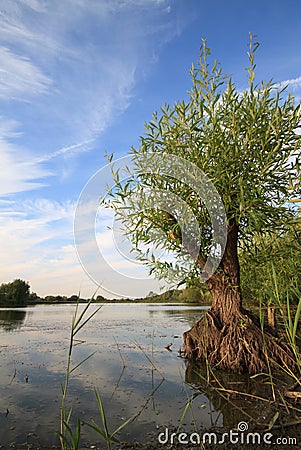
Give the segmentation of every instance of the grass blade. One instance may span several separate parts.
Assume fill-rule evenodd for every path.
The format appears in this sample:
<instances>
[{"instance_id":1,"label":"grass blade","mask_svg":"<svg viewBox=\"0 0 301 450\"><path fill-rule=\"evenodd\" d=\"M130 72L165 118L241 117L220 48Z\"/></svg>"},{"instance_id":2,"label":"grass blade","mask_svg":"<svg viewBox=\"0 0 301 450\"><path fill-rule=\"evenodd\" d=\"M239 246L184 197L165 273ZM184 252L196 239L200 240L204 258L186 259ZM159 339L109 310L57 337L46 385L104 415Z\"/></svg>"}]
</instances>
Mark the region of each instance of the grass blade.
<instances>
[{"instance_id":1,"label":"grass blade","mask_svg":"<svg viewBox=\"0 0 301 450\"><path fill-rule=\"evenodd\" d=\"M275 423L279 417L279 412L276 412L276 413L273 417L269 423L268 430L270 431L273 427Z\"/></svg>"},{"instance_id":2,"label":"grass blade","mask_svg":"<svg viewBox=\"0 0 301 450\"><path fill-rule=\"evenodd\" d=\"M83 364L89 359L93 356L95 355L96 351L94 352L89 355L74 367L71 369L69 373L71 374L73 372Z\"/></svg>"}]
</instances>

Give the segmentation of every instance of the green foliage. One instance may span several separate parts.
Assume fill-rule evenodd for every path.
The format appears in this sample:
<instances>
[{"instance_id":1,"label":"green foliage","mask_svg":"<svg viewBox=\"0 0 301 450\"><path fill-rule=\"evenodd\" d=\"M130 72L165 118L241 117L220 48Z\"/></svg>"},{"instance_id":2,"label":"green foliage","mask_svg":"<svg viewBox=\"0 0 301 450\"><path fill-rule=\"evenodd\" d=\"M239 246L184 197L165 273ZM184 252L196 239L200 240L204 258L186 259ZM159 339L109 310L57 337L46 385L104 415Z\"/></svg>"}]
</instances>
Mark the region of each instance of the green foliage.
<instances>
[{"instance_id":1,"label":"green foliage","mask_svg":"<svg viewBox=\"0 0 301 450\"><path fill-rule=\"evenodd\" d=\"M291 304L299 302L299 293L301 290L301 229L299 223L290 226L286 231L279 233L276 232L263 235L258 235L253 238L253 244L247 248L242 248L240 252L241 272L241 281L244 298L254 303L260 299L264 305L275 304L275 298L285 306L288 294ZM274 271L277 277L277 294L275 282Z\"/></svg>"},{"instance_id":2,"label":"green foliage","mask_svg":"<svg viewBox=\"0 0 301 450\"><path fill-rule=\"evenodd\" d=\"M204 299L204 295L202 295L202 291L198 288L193 286L189 287L188 287L180 292L179 299L180 302L195 303L201 303L205 301L203 300L208 300L208 296L207 295Z\"/></svg>"},{"instance_id":3,"label":"green foliage","mask_svg":"<svg viewBox=\"0 0 301 450\"><path fill-rule=\"evenodd\" d=\"M44 299L45 302L50 303L56 303L65 302L67 301L67 297L66 296L56 295L58 296L51 295L47 295ZM74 300L77 301L77 300L78 299Z\"/></svg>"},{"instance_id":4,"label":"green foliage","mask_svg":"<svg viewBox=\"0 0 301 450\"><path fill-rule=\"evenodd\" d=\"M79 445L81 430L80 422L78 418L76 428L74 432L70 424L72 413L72 408L70 408L68 412L66 404L69 386L70 376L76 370L90 358L95 354L93 353L89 355L78 364L72 367L72 353L73 353L75 337L83 328L97 313L100 310L101 306L97 308L87 317L90 305L92 303L93 297L83 309L80 313L79 310L79 303L77 303L72 320L67 361L67 365L65 375L65 383L61 386L62 390L61 410L60 429L60 433L59 433L61 445L61 450L78 450Z\"/></svg>"},{"instance_id":5,"label":"green foliage","mask_svg":"<svg viewBox=\"0 0 301 450\"><path fill-rule=\"evenodd\" d=\"M151 297L147 297L145 300L148 302L152 302L157 303L157 302L162 303L175 303L180 301L179 298L181 291L179 290L174 289L170 289L160 294L156 294Z\"/></svg>"},{"instance_id":6,"label":"green foliage","mask_svg":"<svg viewBox=\"0 0 301 450\"><path fill-rule=\"evenodd\" d=\"M119 426L112 432L109 431L105 410L103 404L99 390L95 388L95 396L97 400L99 411L99 415L101 419L101 425L99 425L94 421L91 423L84 423L91 428L99 435L105 440L108 450L112 449L111 448L111 442L118 443L120 442L116 437L117 434L130 423L134 420L134 417L128 419Z\"/></svg>"},{"instance_id":7,"label":"green foliage","mask_svg":"<svg viewBox=\"0 0 301 450\"><path fill-rule=\"evenodd\" d=\"M274 288L273 292L274 296L273 303L278 307L279 315L283 324L283 331L285 331L287 337L287 341L296 359L298 369L297 373L292 371L286 366L280 368L292 377L296 383L296 387L301 385L301 356L298 343L300 342L300 330L301 308L301 290L297 288L292 288L287 285L286 301L285 303L280 295L279 288L279 282L280 280L275 270L274 266L272 266L272 280L274 284ZM294 304L291 300L291 293L294 293Z\"/></svg>"},{"instance_id":8,"label":"green foliage","mask_svg":"<svg viewBox=\"0 0 301 450\"><path fill-rule=\"evenodd\" d=\"M149 265L151 272L162 278L166 277L170 263L159 258L147 247L151 244L179 256L183 250L179 213L176 209L173 214L162 213L159 206L146 209L136 200L158 189L181 198L195 217L200 228L199 246L199 262L186 275L186 281L195 278L202 268L200 262L206 260L211 251L212 239L212 225L206 206L192 188L180 180L164 174L145 172L143 156L162 153L184 158L202 170L214 184L224 204L228 220L238 225L240 245L250 245L254 237L280 230L294 218L294 209L288 207L288 202L293 200L300 188L299 184L300 174L298 159L301 137L296 131L300 124L300 105L296 106L291 95L284 96L285 92L270 81L255 84L255 70L254 55L259 43L253 43L251 35L250 43L248 75L248 89L241 91L236 87L232 79L224 74L219 63L210 59L210 51L203 40L199 63L191 68L192 87L187 101L179 101L174 106L164 105L159 114L155 113L152 120L145 125L145 134L140 140L140 148L131 150L134 166L126 181L121 180L119 170L111 166L116 185L108 193L110 197L108 204L115 212L139 257Z\"/></svg>"},{"instance_id":9,"label":"green foliage","mask_svg":"<svg viewBox=\"0 0 301 450\"><path fill-rule=\"evenodd\" d=\"M23 280L19 279L15 279L13 282L1 284L0 289L0 304L6 306L22 306L26 305L29 301L31 297L29 284Z\"/></svg>"},{"instance_id":10,"label":"green foliage","mask_svg":"<svg viewBox=\"0 0 301 450\"><path fill-rule=\"evenodd\" d=\"M83 302L87 302L87 300L85 299L79 298L78 295L71 295L70 297L59 295L53 296L55 295L47 295L43 300L45 301L43 302L56 303L77 303L78 301Z\"/></svg>"},{"instance_id":11,"label":"green foliage","mask_svg":"<svg viewBox=\"0 0 301 450\"><path fill-rule=\"evenodd\" d=\"M139 302L164 303L206 303L210 302L211 297L209 292L203 285L199 283L195 283L194 285L188 286L184 289L171 289L159 294L149 295L143 299L139 299Z\"/></svg>"},{"instance_id":12,"label":"green foliage","mask_svg":"<svg viewBox=\"0 0 301 450\"><path fill-rule=\"evenodd\" d=\"M133 299L128 298L122 299L111 299L109 300L101 296L97 296L96 303L164 303L199 303L210 302L211 297L206 286L194 279L191 283L187 283L187 287L183 289L170 289L158 294L151 291L147 295L146 297Z\"/></svg>"}]
</instances>

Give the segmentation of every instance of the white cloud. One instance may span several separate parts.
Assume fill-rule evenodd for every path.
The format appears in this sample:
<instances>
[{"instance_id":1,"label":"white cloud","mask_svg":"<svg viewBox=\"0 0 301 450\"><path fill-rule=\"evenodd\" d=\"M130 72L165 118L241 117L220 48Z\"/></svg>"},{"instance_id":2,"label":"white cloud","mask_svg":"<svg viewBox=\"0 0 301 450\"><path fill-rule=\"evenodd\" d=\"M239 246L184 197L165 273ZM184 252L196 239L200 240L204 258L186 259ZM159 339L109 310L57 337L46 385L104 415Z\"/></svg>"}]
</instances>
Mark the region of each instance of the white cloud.
<instances>
[{"instance_id":1,"label":"white cloud","mask_svg":"<svg viewBox=\"0 0 301 450\"><path fill-rule=\"evenodd\" d=\"M54 293L51 284L51 278L57 274L59 270L63 271L72 268L74 274L73 283L81 272L73 245L72 223L75 205L70 202L63 203L52 202L47 199L39 199L34 201L27 201L21 204L17 203L4 204L0 216L0 231L1 253L0 259L1 273L1 282L9 281L15 278L23 278L29 280L32 287L43 292ZM45 288L40 284L36 284L36 279L44 280Z\"/></svg>"},{"instance_id":2,"label":"white cloud","mask_svg":"<svg viewBox=\"0 0 301 450\"><path fill-rule=\"evenodd\" d=\"M88 268L80 266L73 240L73 219L75 204L71 202L56 202L41 198L34 201L26 201L22 203L3 203L0 215L0 241L1 245L0 266L1 278L0 283L11 281L17 277L29 281L31 288L41 296L52 295L69 295L81 293L85 297L92 296L97 286L84 271ZM114 248L109 231L98 234L98 243L114 266L113 271L123 273L122 285L117 284L107 264L97 267L97 258L93 267L95 272L101 273L102 279L97 279L98 284L103 278L104 286L99 292L110 298L115 297L119 294L143 296L150 290L159 290L159 284L156 280L143 279L143 274L140 270L140 280L134 280L133 269L133 264L118 254ZM87 248L93 262L98 247ZM133 292L133 281L136 287Z\"/></svg>"},{"instance_id":3,"label":"white cloud","mask_svg":"<svg viewBox=\"0 0 301 450\"><path fill-rule=\"evenodd\" d=\"M279 83L277 83L277 85L280 89L286 87L286 85L289 89L290 90L294 92L300 90L301 90L301 76L296 78L282 81Z\"/></svg>"},{"instance_id":4,"label":"white cloud","mask_svg":"<svg viewBox=\"0 0 301 450\"><path fill-rule=\"evenodd\" d=\"M5 196L19 192L22 192L27 190L36 189L44 185L40 182L34 181L47 173L36 165L28 161L20 159L16 153L16 149L9 144L0 140L0 159L1 173L0 196Z\"/></svg>"},{"instance_id":5,"label":"white cloud","mask_svg":"<svg viewBox=\"0 0 301 450\"><path fill-rule=\"evenodd\" d=\"M27 6L33 10L37 12L45 12L46 10L46 3L41 0L19 0L20 2L21 3Z\"/></svg>"},{"instance_id":6,"label":"white cloud","mask_svg":"<svg viewBox=\"0 0 301 450\"><path fill-rule=\"evenodd\" d=\"M6 129L0 137L2 172L0 195L7 195L44 186L42 178L52 174L42 167L55 158L62 158L78 155L91 149L96 138L108 127L115 117L129 106L139 64L144 67L144 58L150 59L148 49L154 43L147 43L150 35L161 29L161 24L154 20L156 13L164 10L166 2L155 0L133 0L126 2L118 0L64 0L42 1L30 0L15 1L2 0L0 14L0 39L3 45L0 49L0 100L25 101L26 116L30 122L30 127L22 125L24 114L20 106L14 116L19 122L18 127L24 130L23 143L29 133L31 142L36 139L36 144L31 150L18 146L16 127L10 126L9 135ZM63 180L72 174L72 163L67 165L57 165L54 172ZM41 142L39 128L47 130L44 137L48 142ZM8 109L6 121L12 112ZM116 34L112 34L113 29L119 30ZM146 53L141 53L144 44ZM166 38L160 33L161 40Z\"/></svg>"},{"instance_id":7,"label":"white cloud","mask_svg":"<svg viewBox=\"0 0 301 450\"><path fill-rule=\"evenodd\" d=\"M0 100L30 100L30 114L37 118L36 123L52 132L52 146L44 156L39 155L34 161L44 162L89 150L93 141L109 126L113 118L128 107L132 89L134 85L137 60L137 41L131 36L133 27L120 26L115 15L120 6L118 1L95 1L67 0L63 2L56 0L38 2L34 0L12 1L3 0L0 14L0 39L4 44L0 49ZM66 178L72 171L71 166L61 168L62 177ZM112 35L108 41L108 31L115 28L119 29L117 35ZM20 184L16 192L23 190ZM36 130L29 130L34 136ZM69 143L65 138L69 135Z\"/></svg>"},{"instance_id":8,"label":"white cloud","mask_svg":"<svg viewBox=\"0 0 301 450\"><path fill-rule=\"evenodd\" d=\"M167 18L168 2L160 0L90 0L67 0L39 1L33 0L13 1L3 0L0 16L0 38L6 45L2 52L4 82L0 94L7 94L19 97L21 92L34 93L43 93L53 80L49 92L47 102L38 103L38 109L46 108L47 115L58 129L64 129L72 138L73 142L84 141L95 137L105 129L116 115L128 107L137 69L140 64L141 71L155 59L154 50L173 37L176 31ZM41 110L40 121L45 111Z\"/></svg>"},{"instance_id":9,"label":"white cloud","mask_svg":"<svg viewBox=\"0 0 301 450\"><path fill-rule=\"evenodd\" d=\"M23 111L20 106L14 117L22 124L25 109L30 124L23 127L33 143L30 153L32 157L25 185L17 182L15 190L5 182L7 192L19 192L43 185L30 181L41 172L41 163L45 164L57 158L79 155L93 148L93 143L130 104L137 77L144 76L149 66L156 61L156 56L160 48L178 32L170 19L170 2L166 0L75 0L2 0L0 11L0 40L3 45L0 49L0 99L27 100ZM57 165L53 171L62 180L68 179L77 165L74 159L73 164ZM19 179L23 169L19 160L15 168ZM12 164L17 153L6 147L6 154L10 153ZM12 108L3 113L9 117ZM44 135L39 129L45 130Z\"/></svg>"},{"instance_id":10,"label":"white cloud","mask_svg":"<svg viewBox=\"0 0 301 450\"><path fill-rule=\"evenodd\" d=\"M301 75L300 77L293 79L288 80L283 82L283 84L287 84L291 87L294 89L292 90L299 89L301 88Z\"/></svg>"},{"instance_id":11,"label":"white cloud","mask_svg":"<svg viewBox=\"0 0 301 450\"><path fill-rule=\"evenodd\" d=\"M89 146L93 141L94 140L90 139L89 140L75 144L64 147L49 154L45 155L42 156L36 159L36 163L43 163L51 160L52 159L63 156L71 156L75 154L89 151L90 146Z\"/></svg>"},{"instance_id":12,"label":"white cloud","mask_svg":"<svg viewBox=\"0 0 301 450\"><path fill-rule=\"evenodd\" d=\"M46 170L40 165L34 161L32 155L16 144L11 143L10 140L20 136L20 133L16 130L17 125L15 121L8 121L0 117L1 124L0 127L0 161L1 173L0 196L6 196L28 190L36 189L43 186L41 179L50 175L50 172Z\"/></svg>"},{"instance_id":13,"label":"white cloud","mask_svg":"<svg viewBox=\"0 0 301 450\"><path fill-rule=\"evenodd\" d=\"M51 83L50 78L44 75L41 70L37 67L27 58L14 54L7 48L0 46L0 97L7 99L11 97L16 100L21 100L33 94L40 94L46 91Z\"/></svg>"},{"instance_id":14,"label":"white cloud","mask_svg":"<svg viewBox=\"0 0 301 450\"><path fill-rule=\"evenodd\" d=\"M17 193L39 188L53 180L49 177L53 175L60 177L68 175L72 169L69 158L66 164L61 164L63 159L89 151L98 137L130 104L137 77L144 76L149 66L155 61L160 47L178 33L178 26L172 26L169 0L2 0L0 11L0 102L3 107L0 123L0 163L1 167L0 204L1 282L20 277L29 280L33 288L41 295L58 293L65 294L77 293L81 281L86 287L85 295L89 296L94 289L93 283L89 281L78 261L73 244L72 227L73 213L75 205L71 202L43 199L28 201L17 202ZM110 254L112 243L104 233L100 239ZM62 193L52 184L51 189L58 199L65 195L73 195L71 191ZM143 295L143 282L140 290L132 294ZM131 292L131 279L128 279L128 292ZM126 267L126 262L121 259L118 264Z\"/></svg>"},{"instance_id":15,"label":"white cloud","mask_svg":"<svg viewBox=\"0 0 301 450\"><path fill-rule=\"evenodd\" d=\"M8 120L3 117L0 116L0 135L1 139L8 139L15 138L21 136L21 132L16 130L18 129L19 124L14 120Z\"/></svg>"}]
</instances>

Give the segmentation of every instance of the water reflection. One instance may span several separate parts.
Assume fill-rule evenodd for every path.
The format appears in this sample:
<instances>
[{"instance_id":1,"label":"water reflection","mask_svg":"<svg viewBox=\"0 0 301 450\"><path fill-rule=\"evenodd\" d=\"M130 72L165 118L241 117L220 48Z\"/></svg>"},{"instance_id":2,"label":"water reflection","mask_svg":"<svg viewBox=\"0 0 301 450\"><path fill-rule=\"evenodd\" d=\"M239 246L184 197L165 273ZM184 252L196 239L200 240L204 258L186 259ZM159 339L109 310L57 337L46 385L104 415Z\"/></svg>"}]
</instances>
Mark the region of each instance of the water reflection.
<instances>
[{"instance_id":1,"label":"water reflection","mask_svg":"<svg viewBox=\"0 0 301 450\"><path fill-rule=\"evenodd\" d=\"M205 395L211 402L215 411L220 411L223 419L223 425L225 428L234 429L241 420L248 422L266 423L268 418L272 418L275 413L274 408L269 402L261 399L265 399L271 391L270 381L268 377L264 375L254 378L247 374L240 374L217 370L208 372L206 365L193 361L186 361L185 381L194 387L197 392Z\"/></svg>"},{"instance_id":2,"label":"water reflection","mask_svg":"<svg viewBox=\"0 0 301 450\"><path fill-rule=\"evenodd\" d=\"M198 319L204 314L204 312L210 308L209 306L201 306L187 307L187 305L183 306L180 308L176 305L167 305L163 310L159 307L153 309L149 309L149 315L153 318L161 316L171 316L172 318L181 322L189 323L189 326L193 326Z\"/></svg>"},{"instance_id":3,"label":"water reflection","mask_svg":"<svg viewBox=\"0 0 301 450\"><path fill-rule=\"evenodd\" d=\"M17 330L21 328L21 327L24 323L26 316L26 311L17 309L0 309L0 326L4 331L9 332Z\"/></svg>"},{"instance_id":4,"label":"water reflection","mask_svg":"<svg viewBox=\"0 0 301 450\"><path fill-rule=\"evenodd\" d=\"M136 440L143 442L148 439L147 434L154 433L155 440L158 427L167 424L171 427L177 425L187 401L186 389L184 385L185 362L178 357L177 351L167 352L164 346L171 341L176 351L181 342L181 335L189 326L190 314L200 315L200 311L187 307L172 307L160 305L103 305L99 313L81 330L72 355L73 367L87 359L71 376L67 407L72 407L74 420L78 417L84 421L99 420L99 413L94 393L95 386L100 389L110 429L115 429L126 419L139 414L136 420L120 434L120 439L125 441ZM0 416L0 443L8 448L12 441L23 445L29 432L37 434L44 445L56 445L58 441L56 433L59 428L61 385L64 381L71 322L75 307L71 305L40 305L28 308L25 322L26 311L14 310L2 311L2 325L13 327L12 317L19 318L19 329L9 335L0 329L0 379L1 401L4 411ZM199 423L206 428L216 421L218 414L203 395L200 405L195 405ZM94 445L102 440L87 427L83 427L83 439ZM194 427L188 422L187 430ZM97 306L91 305L91 312ZM93 358L86 359L93 353ZM7 409L9 414L4 416Z\"/></svg>"},{"instance_id":5,"label":"water reflection","mask_svg":"<svg viewBox=\"0 0 301 450\"><path fill-rule=\"evenodd\" d=\"M73 418L89 422L93 419L100 423L99 412L94 392L95 387L100 389L108 423L112 431L129 417L137 416L136 420L123 430L119 436L121 440L146 442L150 432L156 441L158 428L167 426L171 429L177 426L187 403L187 399L194 391L198 394L192 409L188 408L183 425L187 432L195 430L195 421L200 429L206 430L213 425L232 428L247 415L260 419L264 414L264 406L257 409L253 399L218 391L206 386L206 369L188 363L186 367L184 360L178 357L177 351L167 352L165 345L172 342L175 351L182 341L181 336L202 313L205 308L167 305L104 305L100 312L79 332L72 356L72 367L79 365L78 369L72 373L67 405L73 408ZM69 346L70 327L75 306L70 305L40 305L26 310L0 310L0 367L0 383L2 411L0 411L0 444L8 449L11 443L24 444L28 433L36 433L45 446L57 445L60 413L61 387L65 377L66 357ZM229 389L259 394L261 388L266 390L266 385L256 379L228 374L219 371L217 375L219 382ZM88 427L83 427L83 441L104 448L99 436L94 436ZM86 359L85 365L78 364ZM4 332L14 330L11 334Z\"/></svg>"}]
</instances>

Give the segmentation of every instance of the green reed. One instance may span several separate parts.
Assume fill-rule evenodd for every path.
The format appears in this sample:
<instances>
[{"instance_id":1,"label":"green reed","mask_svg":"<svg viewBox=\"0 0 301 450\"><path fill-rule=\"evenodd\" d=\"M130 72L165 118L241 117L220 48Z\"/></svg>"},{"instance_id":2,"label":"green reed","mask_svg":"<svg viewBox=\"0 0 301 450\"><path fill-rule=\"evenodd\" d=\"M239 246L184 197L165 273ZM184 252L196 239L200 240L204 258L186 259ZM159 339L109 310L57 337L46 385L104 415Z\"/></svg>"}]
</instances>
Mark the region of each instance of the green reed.
<instances>
[{"instance_id":1,"label":"green reed","mask_svg":"<svg viewBox=\"0 0 301 450\"><path fill-rule=\"evenodd\" d=\"M99 307L87 317L88 310L94 298L93 296L80 313L79 310L79 302L77 302L74 314L72 320L67 360L67 365L65 373L65 380L64 385L61 385L62 391L60 423L60 434L59 432L61 447L62 450L79 450L79 445L81 430L80 420L78 418L75 433L70 426L70 421L72 414L72 407L68 411L66 404L67 397L70 379L70 375L96 353L94 352L89 355L79 363L72 367L72 356L75 338L77 335L83 328L97 313L101 309L102 305Z\"/></svg>"},{"instance_id":2,"label":"green reed","mask_svg":"<svg viewBox=\"0 0 301 450\"><path fill-rule=\"evenodd\" d=\"M288 367L283 367L283 370L287 373L301 386L301 356L300 351L297 344L298 336L298 326L300 325L301 311L301 292L296 289L296 288L292 290L296 298L299 298L298 304L296 306L292 304L288 291L286 298L286 303L282 300L279 294L278 285L278 281L276 273L274 266L272 266L272 276L274 287L274 300L279 310L280 315L283 325L283 330L286 335L288 344L290 347L294 355L296 360L299 373L293 373ZM300 340L300 334L299 337Z\"/></svg>"},{"instance_id":3,"label":"green reed","mask_svg":"<svg viewBox=\"0 0 301 450\"><path fill-rule=\"evenodd\" d=\"M60 430L59 434L60 440L61 450L80 450L81 426L81 422L78 417L76 420L75 430L71 427L72 407L68 410L66 405L70 380L70 375L95 354L95 352L90 354L76 365L72 366L72 356L75 343L75 337L99 311L103 305L99 306L96 310L89 314L88 313L89 308L94 299L94 295L91 300L86 304L82 312L79 312L79 301L76 305L75 311L72 320L68 351L66 371L65 372L65 383L61 385L62 391L60 423ZM101 396L100 390L95 387L94 391L100 419L100 425L93 419L91 423L87 422L82 423L95 431L98 435L104 439L108 450L111 450L111 444L120 442L116 436L120 431L137 418L146 407L154 393L159 387L161 383L152 392L145 404L139 412L125 421L115 429L113 431L109 431L107 416ZM152 368L154 369L164 378L160 372L155 366L153 361L146 354L140 345L136 344L140 349L151 364ZM116 345L122 362L122 374L126 367L125 361L121 353L119 346L115 338ZM154 352L152 349L152 357Z\"/></svg>"}]
</instances>

